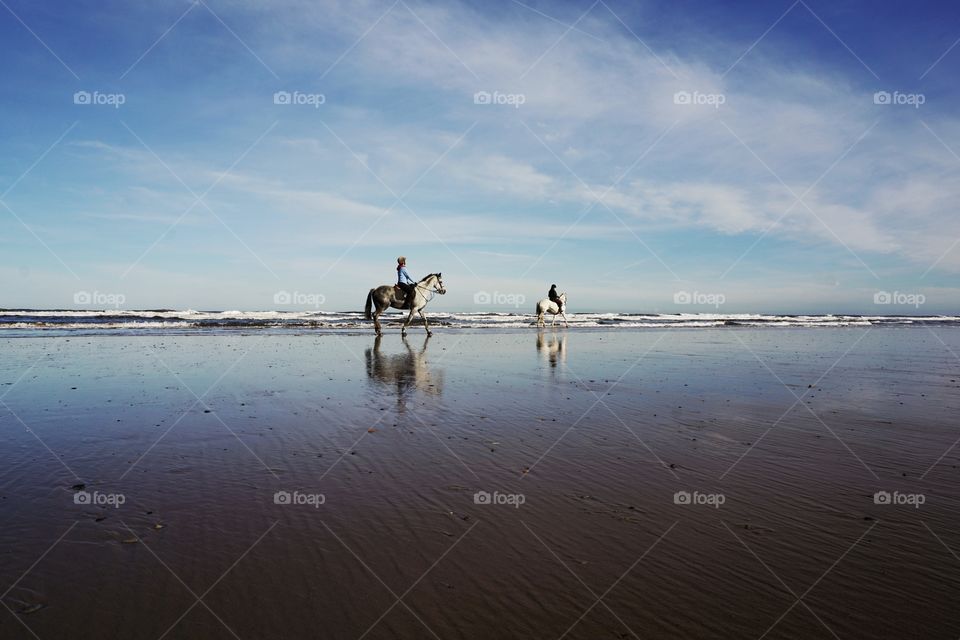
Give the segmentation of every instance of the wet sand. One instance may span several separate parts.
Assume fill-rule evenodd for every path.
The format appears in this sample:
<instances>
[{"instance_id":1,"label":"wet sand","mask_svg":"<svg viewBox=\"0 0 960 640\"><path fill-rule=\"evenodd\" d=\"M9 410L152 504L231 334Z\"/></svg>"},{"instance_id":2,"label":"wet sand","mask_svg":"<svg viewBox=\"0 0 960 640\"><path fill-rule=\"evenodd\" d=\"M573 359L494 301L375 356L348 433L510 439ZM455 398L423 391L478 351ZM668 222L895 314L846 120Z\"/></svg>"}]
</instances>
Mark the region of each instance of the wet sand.
<instances>
[{"instance_id":1,"label":"wet sand","mask_svg":"<svg viewBox=\"0 0 960 640\"><path fill-rule=\"evenodd\" d=\"M960 448L951 448L960 434L960 328L641 330L637 331L439 331L428 341L416 330L405 343L395 331L378 342L369 334L19 338L0 341L0 518L0 638L298 638L957 637L960 633ZM904 504L876 504L876 491L885 491ZM491 494L490 504L476 503L477 491Z\"/></svg>"}]
</instances>

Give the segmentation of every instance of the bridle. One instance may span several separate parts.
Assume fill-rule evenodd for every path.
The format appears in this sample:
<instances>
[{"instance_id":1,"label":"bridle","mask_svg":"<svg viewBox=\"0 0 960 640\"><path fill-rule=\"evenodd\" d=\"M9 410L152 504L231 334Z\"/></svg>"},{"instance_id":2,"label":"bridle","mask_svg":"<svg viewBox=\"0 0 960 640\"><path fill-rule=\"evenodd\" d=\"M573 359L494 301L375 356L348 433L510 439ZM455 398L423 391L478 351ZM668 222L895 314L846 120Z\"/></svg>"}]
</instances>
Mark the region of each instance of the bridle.
<instances>
[{"instance_id":1,"label":"bridle","mask_svg":"<svg viewBox=\"0 0 960 640\"><path fill-rule=\"evenodd\" d=\"M442 281L438 276L436 285L432 288L423 286L419 283L415 283L414 288L422 290L429 292L431 294L427 300L428 302L432 300L436 294L444 295L446 291L442 284Z\"/></svg>"}]
</instances>

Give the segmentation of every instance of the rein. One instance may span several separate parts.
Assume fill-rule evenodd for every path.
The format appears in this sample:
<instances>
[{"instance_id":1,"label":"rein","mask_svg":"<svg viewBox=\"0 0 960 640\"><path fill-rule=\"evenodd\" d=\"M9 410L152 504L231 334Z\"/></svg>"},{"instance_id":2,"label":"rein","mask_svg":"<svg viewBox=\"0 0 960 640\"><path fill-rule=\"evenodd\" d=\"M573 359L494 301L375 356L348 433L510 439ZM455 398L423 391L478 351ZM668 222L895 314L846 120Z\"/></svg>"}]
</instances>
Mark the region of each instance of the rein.
<instances>
[{"instance_id":1,"label":"rein","mask_svg":"<svg viewBox=\"0 0 960 640\"><path fill-rule=\"evenodd\" d=\"M430 294L429 298L426 298L426 302L429 303L435 296L437 292L436 289L428 287L423 286L418 283L415 283L414 286L417 289L421 289L429 292Z\"/></svg>"}]
</instances>

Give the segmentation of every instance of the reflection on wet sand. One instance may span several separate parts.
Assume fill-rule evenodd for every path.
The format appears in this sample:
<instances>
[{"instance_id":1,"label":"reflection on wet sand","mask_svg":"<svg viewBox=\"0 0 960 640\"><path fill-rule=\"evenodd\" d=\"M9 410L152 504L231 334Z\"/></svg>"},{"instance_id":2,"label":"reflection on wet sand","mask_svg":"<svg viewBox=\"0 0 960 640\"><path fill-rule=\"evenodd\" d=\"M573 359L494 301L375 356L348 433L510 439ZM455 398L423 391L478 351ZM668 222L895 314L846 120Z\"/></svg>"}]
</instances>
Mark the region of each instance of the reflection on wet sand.
<instances>
[{"instance_id":1,"label":"reflection on wet sand","mask_svg":"<svg viewBox=\"0 0 960 640\"><path fill-rule=\"evenodd\" d=\"M554 333L547 334L543 331L539 331L537 338L537 348L540 353L545 356L551 367L556 367L558 363L566 363L566 346L567 334L558 335Z\"/></svg>"},{"instance_id":2,"label":"reflection on wet sand","mask_svg":"<svg viewBox=\"0 0 960 640\"><path fill-rule=\"evenodd\" d=\"M420 349L415 351L406 337L402 339L405 351L398 353L384 353L381 348L382 337L375 337L374 347L365 350L367 374L370 380L385 386L395 388L398 402L402 404L405 397L415 390L432 395L442 394L443 384L443 370L431 371L426 358L427 348L430 338L426 336Z\"/></svg>"},{"instance_id":3,"label":"reflection on wet sand","mask_svg":"<svg viewBox=\"0 0 960 640\"><path fill-rule=\"evenodd\" d=\"M531 354L529 330L444 333L423 344L424 336L332 335L230 336L165 336L153 346L137 336L0 340L0 428L0 586L0 638L156 640L160 638L491 638L681 638L958 637L960 627L957 508L960 485L956 436L957 370L948 349L960 354L960 331L942 329L937 342L926 329L740 328L711 331L544 331ZM787 408L794 400L782 383L805 387L836 365L805 399L823 420ZM212 413L187 409L183 386L170 371L201 390L224 377L205 397ZM208 589L214 615L193 610L186 586ZM926 499L922 507L874 501L877 490ZM811 610L785 612L795 599L785 586L808 589ZM594 600L583 586L597 584L610 608L585 612ZM492 493L524 495L523 505L500 503ZM411 610L401 610L393 589L404 589ZM95 496L123 498L123 506L104 503ZM145 351L157 347L163 364Z\"/></svg>"}]
</instances>

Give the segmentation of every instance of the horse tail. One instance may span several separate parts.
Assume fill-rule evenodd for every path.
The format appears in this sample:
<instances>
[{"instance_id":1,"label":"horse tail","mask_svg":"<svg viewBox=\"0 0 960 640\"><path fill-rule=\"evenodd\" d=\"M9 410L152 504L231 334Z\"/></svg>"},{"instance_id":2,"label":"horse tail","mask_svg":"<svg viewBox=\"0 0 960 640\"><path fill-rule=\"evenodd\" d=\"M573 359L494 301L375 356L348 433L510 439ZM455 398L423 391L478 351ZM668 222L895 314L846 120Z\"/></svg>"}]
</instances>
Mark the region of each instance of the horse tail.
<instances>
[{"instance_id":1,"label":"horse tail","mask_svg":"<svg viewBox=\"0 0 960 640\"><path fill-rule=\"evenodd\" d=\"M372 319L371 308L372 306L374 289L370 289L370 290L366 299L364 314L365 314L365 319L370 320Z\"/></svg>"}]
</instances>

